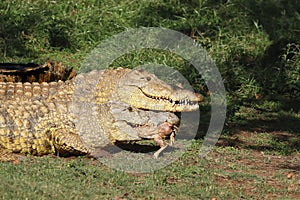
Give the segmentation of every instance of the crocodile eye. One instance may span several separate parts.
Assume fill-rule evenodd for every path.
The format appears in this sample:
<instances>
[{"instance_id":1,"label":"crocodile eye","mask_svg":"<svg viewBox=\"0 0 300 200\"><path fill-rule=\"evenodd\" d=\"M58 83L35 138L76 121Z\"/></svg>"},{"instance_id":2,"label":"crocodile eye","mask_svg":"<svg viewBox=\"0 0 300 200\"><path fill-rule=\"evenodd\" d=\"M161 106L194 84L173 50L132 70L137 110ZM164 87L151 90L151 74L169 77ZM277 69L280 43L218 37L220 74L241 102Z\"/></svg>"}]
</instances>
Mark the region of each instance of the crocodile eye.
<instances>
[{"instance_id":1,"label":"crocodile eye","mask_svg":"<svg viewBox=\"0 0 300 200\"><path fill-rule=\"evenodd\" d=\"M139 79L143 80L147 79L145 80L149 81L151 80L151 77L143 77Z\"/></svg>"}]
</instances>

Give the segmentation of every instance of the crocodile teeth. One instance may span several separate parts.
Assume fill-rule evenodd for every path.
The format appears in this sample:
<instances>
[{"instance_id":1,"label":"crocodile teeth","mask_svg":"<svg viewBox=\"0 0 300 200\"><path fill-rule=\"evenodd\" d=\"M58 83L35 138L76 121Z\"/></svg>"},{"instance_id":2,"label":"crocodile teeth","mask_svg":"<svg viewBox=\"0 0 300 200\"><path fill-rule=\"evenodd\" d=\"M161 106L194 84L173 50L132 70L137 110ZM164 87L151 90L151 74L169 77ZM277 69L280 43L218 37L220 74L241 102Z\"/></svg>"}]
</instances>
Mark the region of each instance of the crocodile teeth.
<instances>
[{"instance_id":1,"label":"crocodile teeth","mask_svg":"<svg viewBox=\"0 0 300 200\"><path fill-rule=\"evenodd\" d=\"M145 95L146 96L153 99L157 101L157 102L162 101L172 103L170 104L174 107L176 105L181 106L186 105L184 106L189 105L193 106L197 104L197 102L194 102L187 99L175 100L173 100L167 97L161 97L163 96L157 97L159 96L153 96L148 94L144 92L140 89Z\"/></svg>"},{"instance_id":2,"label":"crocodile teeth","mask_svg":"<svg viewBox=\"0 0 300 200\"><path fill-rule=\"evenodd\" d=\"M173 108L176 104L176 102L174 101L172 101L172 106Z\"/></svg>"}]
</instances>

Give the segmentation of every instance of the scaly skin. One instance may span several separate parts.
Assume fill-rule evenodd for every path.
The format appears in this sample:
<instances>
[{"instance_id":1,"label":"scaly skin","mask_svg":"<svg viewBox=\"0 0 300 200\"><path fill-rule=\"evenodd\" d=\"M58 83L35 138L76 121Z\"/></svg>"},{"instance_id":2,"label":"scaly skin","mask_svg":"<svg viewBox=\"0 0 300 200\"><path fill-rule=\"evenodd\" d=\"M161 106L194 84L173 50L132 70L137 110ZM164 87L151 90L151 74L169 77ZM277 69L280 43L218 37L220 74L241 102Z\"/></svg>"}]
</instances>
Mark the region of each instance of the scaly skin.
<instances>
[{"instance_id":1,"label":"scaly skin","mask_svg":"<svg viewBox=\"0 0 300 200\"><path fill-rule=\"evenodd\" d=\"M161 147L159 151L155 153L156 158L167 145L163 138L170 135L173 142L174 133L180 120L172 112L191 111L197 109L198 102L202 100L202 96L179 88L174 88L160 80L155 76L144 71L119 68L115 70L92 71L86 74L80 74L74 79L65 82L37 83L0 83L0 145L12 152L27 153L37 155L52 154L56 153L61 155L72 154L78 155L87 154L97 156L98 150L114 142L147 139L153 139Z\"/></svg>"},{"instance_id":2,"label":"scaly skin","mask_svg":"<svg viewBox=\"0 0 300 200\"><path fill-rule=\"evenodd\" d=\"M44 82L48 82L60 80L64 80L63 81L71 79L76 76L76 72L75 70L71 68L67 68L61 63L55 62L51 62L47 61L45 64L41 65L36 64L32 63L25 64L5 63L0 63L0 82L37 82L41 83Z\"/></svg>"},{"instance_id":3,"label":"scaly skin","mask_svg":"<svg viewBox=\"0 0 300 200\"><path fill-rule=\"evenodd\" d=\"M116 89L113 95L113 99L117 99L120 101L133 105L138 108L174 112L182 112L193 111L198 109L198 102L202 101L203 99L202 95L191 92L191 91L173 87L170 85L159 79L154 75L142 70L133 70L127 72L121 77L116 84Z\"/></svg>"}]
</instances>

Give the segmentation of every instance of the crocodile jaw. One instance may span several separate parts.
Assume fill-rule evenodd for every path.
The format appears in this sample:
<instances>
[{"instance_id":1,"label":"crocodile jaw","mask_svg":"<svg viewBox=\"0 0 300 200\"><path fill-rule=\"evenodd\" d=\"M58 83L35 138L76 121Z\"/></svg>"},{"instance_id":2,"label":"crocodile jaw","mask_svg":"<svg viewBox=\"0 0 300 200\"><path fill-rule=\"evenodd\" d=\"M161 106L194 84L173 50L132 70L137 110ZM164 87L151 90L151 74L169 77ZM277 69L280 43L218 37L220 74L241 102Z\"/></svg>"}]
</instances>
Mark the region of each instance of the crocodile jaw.
<instances>
[{"instance_id":1,"label":"crocodile jaw","mask_svg":"<svg viewBox=\"0 0 300 200\"><path fill-rule=\"evenodd\" d=\"M203 100L203 96L199 94L180 88L175 88L171 86L163 81L159 79L154 75L142 70L134 70L125 74L118 82L115 89L115 95L120 101L125 102L137 108L162 111L173 112L181 112L194 111L198 109L198 103Z\"/></svg>"}]
</instances>

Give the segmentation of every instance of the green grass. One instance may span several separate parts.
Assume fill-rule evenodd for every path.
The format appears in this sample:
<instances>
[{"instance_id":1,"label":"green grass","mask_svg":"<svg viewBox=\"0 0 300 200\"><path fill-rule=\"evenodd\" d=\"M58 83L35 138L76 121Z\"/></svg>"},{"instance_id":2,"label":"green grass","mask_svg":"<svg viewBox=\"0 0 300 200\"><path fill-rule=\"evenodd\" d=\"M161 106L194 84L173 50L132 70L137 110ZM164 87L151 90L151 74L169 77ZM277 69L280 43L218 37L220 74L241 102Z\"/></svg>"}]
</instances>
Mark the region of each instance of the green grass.
<instances>
[{"instance_id":1,"label":"green grass","mask_svg":"<svg viewBox=\"0 0 300 200\"><path fill-rule=\"evenodd\" d=\"M249 150L238 149L230 147L218 147L205 158L199 158L197 151L202 142L195 142L190 150L183 156L172 164L164 168L153 173L145 174L131 174L113 170L108 168L97 161L79 157L70 159L49 157L35 158L31 157L24 160L19 163L0 163L1 167L0 178L2 186L0 190L2 199L48 199L52 198L59 199L116 199L120 198L129 199L209 199L215 197L218 199L264 198L269 195L275 197L297 197L299 194L298 180L299 173L295 172L297 176L289 179L285 176L292 170L288 167L296 166L300 159L299 155L293 158L296 160L288 160L283 157L264 155L260 153Z\"/></svg>"},{"instance_id":2,"label":"green grass","mask_svg":"<svg viewBox=\"0 0 300 200\"><path fill-rule=\"evenodd\" d=\"M299 29L300 24L299 13L299 7L289 0L285 3L272 0L264 1L256 0L250 3L244 0L224 1L198 0L188 1L161 0L157 1L134 1L130 0L114 1L106 1L80 0L75 3L68 1L48 1L36 0L23 1L19 0L11 1L0 2L1 19L0 36L0 62L34 62L43 63L46 59L62 61L69 66L78 68L88 53L104 40L116 34L131 28L148 27L163 27L179 31L193 38L206 49L215 61L222 75L227 91L242 98L252 98L256 95L285 94L296 98L299 93L299 72L300 66ZM168 61L160 58L156 59L157 53L142 53L136 52L131 56L124 56L125 60L116 64L126 67L132 67L150 60L162 64L168 64L172 67L183 70L189 66L187 62L183 63L179 59L173 60L167 57ZM269 10L273 10L277 17L273 17ZM193 83L193 77L188 80Z\"/></svg>"}]
</instances>

